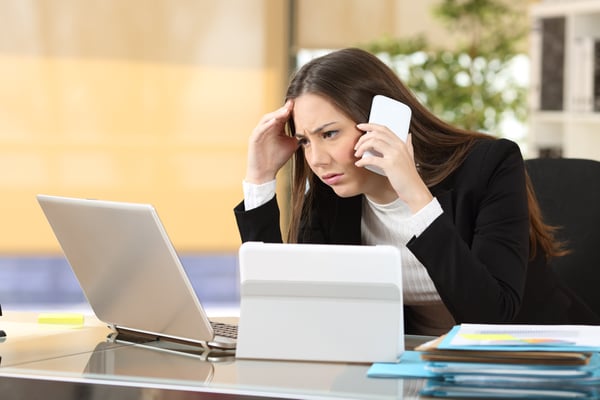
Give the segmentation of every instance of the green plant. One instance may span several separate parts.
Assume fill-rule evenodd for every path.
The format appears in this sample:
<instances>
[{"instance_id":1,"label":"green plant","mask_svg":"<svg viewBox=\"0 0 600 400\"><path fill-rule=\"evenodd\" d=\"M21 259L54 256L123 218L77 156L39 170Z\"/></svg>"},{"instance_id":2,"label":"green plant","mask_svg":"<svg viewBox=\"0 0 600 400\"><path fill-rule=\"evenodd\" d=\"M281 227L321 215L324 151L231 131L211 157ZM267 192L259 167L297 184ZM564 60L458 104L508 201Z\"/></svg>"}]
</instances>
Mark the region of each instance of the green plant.
<instances>
[{"instance_id":1,"label":"green plant","mask_svg":"<svg viewBox=\"0 0 600 400\"><path fill-rule=\"evenodd\" d=\"M524 57L519 49L527 32L527 22L524 11L516 6L514 1L510 3L499 0L443 0L433 11L435 16L445 23L450 35L455 39L452 48L435 47L423 36L401 39L385 37L368 44L366 49L378 55L387 62L430 110L444 120L467 129L485 131L501 135L500 124L508 118L524 123L527 115L526 86L518 80L512 67L518 56Z\"/></svg>"}]
</instances>

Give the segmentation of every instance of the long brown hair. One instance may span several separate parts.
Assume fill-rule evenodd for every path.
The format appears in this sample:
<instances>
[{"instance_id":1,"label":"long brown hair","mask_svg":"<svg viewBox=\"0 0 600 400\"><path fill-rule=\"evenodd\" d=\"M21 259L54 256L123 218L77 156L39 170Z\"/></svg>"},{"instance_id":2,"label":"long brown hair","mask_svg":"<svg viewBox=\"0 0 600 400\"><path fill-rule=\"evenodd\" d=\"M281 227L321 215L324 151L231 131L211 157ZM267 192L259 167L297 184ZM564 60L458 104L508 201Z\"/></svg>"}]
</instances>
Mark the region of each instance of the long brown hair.
<instances>
[{"instance_id":1,"label":"long brown hair","mask_svg":"<svg viewBox=\"0 0 600 400\"><path fill-rule=\"evenodd\" d=\"M304 65L294 76L288 88L286 100L296 98L305 93L318 94L329 100L352 120L358 122L367 121L372 99L375 94L383 95L402 101L412 109L412 118L410 126L415 161L419 166L419 171L424 182L430 187L442 181L462 164L470 149L476 141L485 138L494 140L493 136L477 132L468 131L452 126L438 118L425 108L389 67L374 55L366 51L354 48L349 48L333 52L315 59ZM303 212L309 212L317 179L306 163L302 148L299 148L294 157L293 167L291 216L288 237L289 242L296 242ZM544 224L529 178L526 178L530 225L530 248L534 257L538 244L548 257L563 255L560 244L555 241L552 228ZM293 118L289 122L289 133L295 132Z\"/></svg>"}]
</instances>

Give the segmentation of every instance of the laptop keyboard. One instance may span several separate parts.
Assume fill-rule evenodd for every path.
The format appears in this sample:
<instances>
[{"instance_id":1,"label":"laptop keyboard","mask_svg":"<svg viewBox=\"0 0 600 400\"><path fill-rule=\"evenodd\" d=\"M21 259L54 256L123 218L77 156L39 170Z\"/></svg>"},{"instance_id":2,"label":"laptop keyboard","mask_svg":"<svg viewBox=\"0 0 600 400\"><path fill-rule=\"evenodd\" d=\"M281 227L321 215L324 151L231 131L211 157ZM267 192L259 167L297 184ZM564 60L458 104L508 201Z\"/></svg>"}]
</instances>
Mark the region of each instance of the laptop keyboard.
<instances>
[{"instance_id":1,"label":"laptop keyboard","mask_svg":"<svg viewBox=\"0 0 600 400\"><path fill-rule=\"evenodd\" d=\"M238 326L235 324L230 324L212 321L210 321L212 327L215 335L229 338L233 339L237 339Z\"/></svg>"}]
</instances>

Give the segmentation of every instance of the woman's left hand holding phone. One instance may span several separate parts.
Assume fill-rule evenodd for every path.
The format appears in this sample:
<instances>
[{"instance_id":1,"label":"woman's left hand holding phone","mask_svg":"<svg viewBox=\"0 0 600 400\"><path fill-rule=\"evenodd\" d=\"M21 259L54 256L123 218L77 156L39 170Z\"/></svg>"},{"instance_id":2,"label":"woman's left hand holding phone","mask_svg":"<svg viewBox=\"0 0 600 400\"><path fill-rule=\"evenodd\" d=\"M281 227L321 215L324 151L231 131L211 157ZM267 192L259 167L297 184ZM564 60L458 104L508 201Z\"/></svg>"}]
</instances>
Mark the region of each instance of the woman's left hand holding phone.
<instances>
[{"instance_id":1,"label":"woman's left hand holding phone","mask_svg":"<svg viewBox=\"0 0 600 400\"><path fill-rule=\"evenodd\" d=\"M254 129L249 139L247 167L245 180L250 183L257 184L261 184L275 179L276 175L279 170L292 156L298 147L298 143L297 139L286 134L285 130L285 126L291 115L293 107L293 102L289 99L282 107L272 112L265 114Z\"/></svg>"}]
</instances>

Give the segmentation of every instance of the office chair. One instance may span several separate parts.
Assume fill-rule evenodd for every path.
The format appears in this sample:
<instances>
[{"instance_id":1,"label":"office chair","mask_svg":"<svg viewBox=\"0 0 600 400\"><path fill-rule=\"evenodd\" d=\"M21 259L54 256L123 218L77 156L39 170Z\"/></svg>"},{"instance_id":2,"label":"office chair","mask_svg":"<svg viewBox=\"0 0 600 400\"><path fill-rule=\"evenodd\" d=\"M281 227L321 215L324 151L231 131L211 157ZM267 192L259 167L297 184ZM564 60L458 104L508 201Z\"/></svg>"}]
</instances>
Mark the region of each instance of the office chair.
<instances>
[{"instance_id":1,"label":"office chair","mask_svg":"<svg viewBox=\"0 0 600 400\"><path fill-rule=\"evenodd\" d=\"M561 228L555 233L558 239L565 242L571 253L563 257L553 259L550 264L564 283L582 298L594 312L600 315L600 161L568 158L538 158L525 160L525 164L546 223Z\"/></svg>"}]
</instances>

